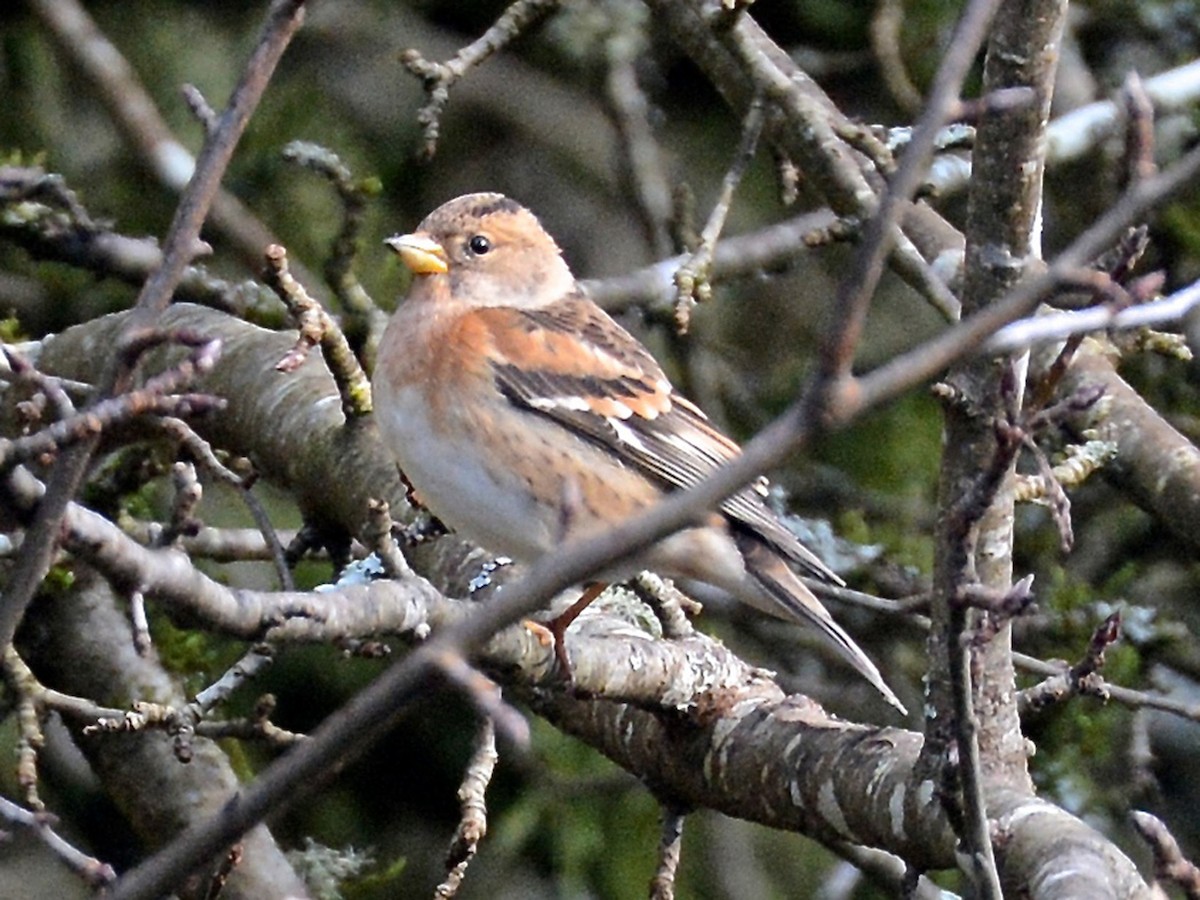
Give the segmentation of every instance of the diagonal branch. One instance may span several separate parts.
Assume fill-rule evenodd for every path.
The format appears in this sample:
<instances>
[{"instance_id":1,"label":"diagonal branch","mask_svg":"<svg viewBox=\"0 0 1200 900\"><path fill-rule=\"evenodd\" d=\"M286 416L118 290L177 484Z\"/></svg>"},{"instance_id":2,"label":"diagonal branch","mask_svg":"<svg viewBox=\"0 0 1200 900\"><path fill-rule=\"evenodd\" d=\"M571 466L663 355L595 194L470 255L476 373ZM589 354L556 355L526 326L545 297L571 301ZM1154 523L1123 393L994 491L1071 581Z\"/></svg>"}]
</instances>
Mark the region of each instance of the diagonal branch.
<instances>
[{"instance_id":1,"label":"diagonal branch","mask_svg":"<svg viewBox=\"0 0 1200 900\"><path fill-rule=\"evenodd\" d=\"M192 255L202 224L239 139L278 62L303 18L303 0L274 0L253 53L215 132L208 136L191 179L181 199L164 244L162 264L144 284L119 345L151 325L168 303ZM60 457L33 522L26 535L25 548L0 602L0 647L9 644L38 584L48 571L61 518L68 502L75 495L99 438L94 437L75 446ZM118 357L105 357L108 368L100 381L99 400L128 388L129 373L122 374Z\"/></svg>"}]
</instances>

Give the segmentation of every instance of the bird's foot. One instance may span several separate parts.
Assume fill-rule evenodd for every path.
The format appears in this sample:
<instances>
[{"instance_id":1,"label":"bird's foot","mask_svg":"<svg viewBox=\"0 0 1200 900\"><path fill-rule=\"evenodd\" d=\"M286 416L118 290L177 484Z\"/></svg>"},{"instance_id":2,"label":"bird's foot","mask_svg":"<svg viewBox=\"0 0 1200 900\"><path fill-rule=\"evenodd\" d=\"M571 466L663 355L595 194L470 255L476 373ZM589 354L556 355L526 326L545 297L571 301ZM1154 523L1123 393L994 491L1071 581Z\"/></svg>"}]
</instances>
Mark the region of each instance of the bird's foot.
<instances>
[{"instance_id":1,"label":"bird's foot","mask_svg":"<svg viewBox=\"0 0 1200 900\"><path fill-rule=\"evenodd\" d=\"M594 582L586 585L580 597L562 613L545 622L536 622L532 620L525 620L524 625L539 641L544 646L553 646L556 662L559 670L569 682L572 678L570 659L566 649L565 638L566 631L576 619L606 588L608 584L601 582Z\"/></svg>"}]
</instances>

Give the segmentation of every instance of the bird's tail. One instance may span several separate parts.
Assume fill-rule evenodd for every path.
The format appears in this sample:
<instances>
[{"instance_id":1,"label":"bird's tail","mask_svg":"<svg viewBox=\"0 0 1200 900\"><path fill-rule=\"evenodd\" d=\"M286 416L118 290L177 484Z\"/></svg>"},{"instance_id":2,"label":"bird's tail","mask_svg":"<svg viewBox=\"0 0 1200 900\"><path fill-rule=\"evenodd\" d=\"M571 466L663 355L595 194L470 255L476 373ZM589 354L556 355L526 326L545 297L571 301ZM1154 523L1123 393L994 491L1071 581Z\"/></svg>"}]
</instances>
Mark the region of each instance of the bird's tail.
<instances>
[{"instance_id":1,"label":"bird's tail","mask_svg":"<svg viewBox=\"0 0 1200 900\"><path fill-rule=\"evenodd\" d=\"M753 604L780 617L813 627L822 639L879 691L887 702L906 715L907 710L883 679L877 667L847 633L833 620L832 616L776 552L757 538L749 535L738 535L738 545L744 559L747 573L765 597L756 598L770 602Z\"/></svg>"}]
</instances>

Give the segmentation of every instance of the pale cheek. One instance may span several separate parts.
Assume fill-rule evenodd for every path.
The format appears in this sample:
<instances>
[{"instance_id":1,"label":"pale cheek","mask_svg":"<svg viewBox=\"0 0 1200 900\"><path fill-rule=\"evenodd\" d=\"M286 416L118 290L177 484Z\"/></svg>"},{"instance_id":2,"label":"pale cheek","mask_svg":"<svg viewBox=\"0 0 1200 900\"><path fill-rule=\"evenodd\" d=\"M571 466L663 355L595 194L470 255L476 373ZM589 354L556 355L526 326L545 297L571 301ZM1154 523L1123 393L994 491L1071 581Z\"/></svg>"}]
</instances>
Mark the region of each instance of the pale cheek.
<instances>
[{"instance_id":1,"label":"pale cheek","mask_svg":"<svg viewBox=\"0 0 1200 900\"><path fill-rule=\"evenodd\" d=\"M457 298L462 298L469 292L474 290L472 283L475 280L472 273L463 271L460 267L452 267L448 273L450 292L451 296Z\"/></svg>"}]
</instances>

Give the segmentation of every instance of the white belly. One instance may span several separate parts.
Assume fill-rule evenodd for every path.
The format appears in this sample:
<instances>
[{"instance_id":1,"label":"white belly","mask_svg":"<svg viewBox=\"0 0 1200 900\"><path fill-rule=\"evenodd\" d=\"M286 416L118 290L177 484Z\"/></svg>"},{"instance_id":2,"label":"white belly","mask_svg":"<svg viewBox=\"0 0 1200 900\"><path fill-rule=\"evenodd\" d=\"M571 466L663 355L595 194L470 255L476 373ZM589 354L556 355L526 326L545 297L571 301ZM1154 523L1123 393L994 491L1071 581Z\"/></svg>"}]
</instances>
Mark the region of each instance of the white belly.
<instances>
[{"instance_id":1,"label":"white belly","mask_svg":"<svg viewBox=\"0 0 1200 900\"><path fill-rule=\"evenodd\" d=\"M520 560L533 560L551 549L555 542L549 530L544 510L531 500L512 474L490 463L478 440L452 441L431 426L426 402L415 389L405 388L393 393L383 380L375 386L379 426L385 444L391 449L421 501L441 520L467 538L493 552L508 555Z\"/></svg>"}]
</instances>

